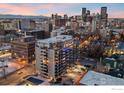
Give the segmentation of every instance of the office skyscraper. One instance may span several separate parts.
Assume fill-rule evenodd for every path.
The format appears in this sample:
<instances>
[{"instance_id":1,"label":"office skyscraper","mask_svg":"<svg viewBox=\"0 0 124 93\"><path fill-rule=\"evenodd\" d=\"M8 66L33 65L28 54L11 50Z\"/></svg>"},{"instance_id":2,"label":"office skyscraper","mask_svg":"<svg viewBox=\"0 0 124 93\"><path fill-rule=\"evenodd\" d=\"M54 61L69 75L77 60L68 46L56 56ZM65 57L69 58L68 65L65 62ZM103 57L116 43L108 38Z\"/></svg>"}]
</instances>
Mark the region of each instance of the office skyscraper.
<instances>
[{"instance_id":1,"label":"office skyscraper","mask_svg":"<svg viewBox=\"0 0 124 93\"><path fill-rule=\"evenodd\" d=\"M87 15L90 15L90 10L87 10Z\"/></svg>"},{"instance_id":2,"label":"office skyscraper","mask_svg":"<svg viewBox=\"0 0 124 93\"><path fill-rule=\"evenodd\" d=\"M107 7L101 7L101 26L102 24L105 28L107 25L107 20L108 16L107 11Z\"/></svg>"},{"instance_id":3,"label":"office skyscraper","mask_svg":"<svg viewBox=\"0 0 124 93\"><path fill-rule=\"evenodd\" d=\"M21 37L16 40L12 41L11 46L12 44L12 55L15 59L16 56L16 58L27 62L28 63L32 63L35 59L35 53L34 55L35 49L35 38L32 36L24 36L22 37Z\"/></svg>"},{"instance_id":4,"label":"office skyscraper","mask_svg":"<svg viewBox=\"0 0 124 93\"><path fill-rule=\"evenodd\" d=\"M85 23L86 21L86 8L82 8L82 19Z\"/></svg>"},{"instance_id":5,"label":"office skyscraper","mask_svg":"<svg viewBox=\"0 0 124 93\"><path fill-rule=\"evenodd\" d=\"M93 14L92 25L92 32L96 31L96 16L97 15Z\"/></svg>"},{"instance_id":6,"label":"office skyscraper","mask_svg":"<svg viewBox=\"0 0 124 93\"><path fill-rule=\"evenodd\" d=\"M101 7L101 19L106 19L107 17L107 7Z\"/></svg>"}]
</instances>

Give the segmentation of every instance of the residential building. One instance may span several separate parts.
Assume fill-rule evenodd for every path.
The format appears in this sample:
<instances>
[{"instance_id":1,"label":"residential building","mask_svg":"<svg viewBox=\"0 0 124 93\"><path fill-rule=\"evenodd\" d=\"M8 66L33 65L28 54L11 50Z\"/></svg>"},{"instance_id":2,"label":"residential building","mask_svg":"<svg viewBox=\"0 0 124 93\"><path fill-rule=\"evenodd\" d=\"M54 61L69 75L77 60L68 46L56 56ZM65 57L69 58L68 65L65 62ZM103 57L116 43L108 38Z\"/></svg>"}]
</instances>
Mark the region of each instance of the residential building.
<instances>
[{"instance_id":1,"label":"residential building","mask_svg":"<svg viewBox=\"0 0 124 93\"><path fill-rule=\"evenodd\" d=\"M36 29L34 28L36 28L36 24L34 20L27 19L23 19L19 21L19 26L21 30Z\"/></svg>"},{"instance_id":2,"label":"residential building","mask_svg":"<svg viewBox=\"0 0 124 93\"><path fill-rule=\"evenodd\" d=\"M64 27L60 27L62 28L54 30L51 32L51 37L53 37L63 34L65 32L65 28Z\"/></svg>"},{"instance_id":3,"label":"residential building","mask_svg":"<svg viewBox=\"0 0 124 93\"><path fill-rule=\"evenodd\" d=\"M41 75L42 77L46 78L50 78L55 79L60 77L65 73L67 68L73 61L72 62L73 58L73 53L72 49L73 45L73 41L72 36L66 35L60 35L58 36L42 40L37 41L36 48L35 47L36 52L35 50L36 58L36 66L38 71Z\"/></svg>"}]
</instances>

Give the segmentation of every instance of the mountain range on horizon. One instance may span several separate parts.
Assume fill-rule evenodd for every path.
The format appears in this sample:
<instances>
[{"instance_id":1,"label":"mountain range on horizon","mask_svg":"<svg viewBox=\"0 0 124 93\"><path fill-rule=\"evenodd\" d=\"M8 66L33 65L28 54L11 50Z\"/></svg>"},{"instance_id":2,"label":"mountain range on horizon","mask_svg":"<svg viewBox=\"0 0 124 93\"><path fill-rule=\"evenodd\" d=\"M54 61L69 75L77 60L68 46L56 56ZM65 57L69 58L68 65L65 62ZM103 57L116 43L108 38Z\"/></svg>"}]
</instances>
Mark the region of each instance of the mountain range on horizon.
<instances>
[{"instance_id":1,"label":"mountain range on horizon","mask_svg":"<svg viewBox=\"0 0 124 93\"><path fill-rule=\"evenodd\" d=\"M27 18L31 19L34 18L32 19L43 18L50 18L48 16L38 15L18 15L14 14L16 15L12 14L0 14L0 19L3 18L18 18L16 19L21 18L19 19L23 18ZM124 19L124 18L108 18L111 19Z\"/></svg>"},{"instance_id":2,"label":"mountain range on horizon","mask_svg":"<svg viewBox=\"0 0 124 93\"><path fill-rule=\"evenodd\" d=\"M20 15L8 14L0 14L0 19L5 18L9 18L7 19L11 18L24 19L22 18L33 19L37 19L48 18L50 17L39 15L40 16L28 15Z\"/></svg>"}]
</instances>

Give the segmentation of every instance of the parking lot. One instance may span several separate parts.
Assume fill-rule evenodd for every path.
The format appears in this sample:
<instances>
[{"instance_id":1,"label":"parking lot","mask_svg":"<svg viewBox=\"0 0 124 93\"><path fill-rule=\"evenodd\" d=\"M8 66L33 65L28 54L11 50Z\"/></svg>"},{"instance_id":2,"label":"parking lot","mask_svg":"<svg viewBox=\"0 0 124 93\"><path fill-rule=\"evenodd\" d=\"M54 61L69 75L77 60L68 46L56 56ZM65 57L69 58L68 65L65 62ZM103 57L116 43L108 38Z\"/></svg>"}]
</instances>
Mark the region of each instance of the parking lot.
<instances>
[{"instance_id":1,"label":"parking lot","mask_svg":"<svg viewBox=\"0 0 124 93\"><path fill-rule=\"evenodd\" d=\"M65 74L63 78L63 82L61 83L66 84L66 82L70 81L71 80L73 81L71 82L70 83L71 86L71 83L75 84L80 81L81 78L87 71L86 67L85 67L81 65L74 65L74 66L67 69L67 73Z\"/></svg>"},{"instance_id":2,"label":"parking lot","mask_svg":"<svg viewBox=\"0 0 124 93\"><path fill-rule=\"evenodd\" d=\"M11 60L5 59L3 63L1 61L0 64L0 78L5 76L9 74L14 72L15 71L24 67L24 65L21 65L16 62L13 60Z\"/></svg>"}]
</instances>

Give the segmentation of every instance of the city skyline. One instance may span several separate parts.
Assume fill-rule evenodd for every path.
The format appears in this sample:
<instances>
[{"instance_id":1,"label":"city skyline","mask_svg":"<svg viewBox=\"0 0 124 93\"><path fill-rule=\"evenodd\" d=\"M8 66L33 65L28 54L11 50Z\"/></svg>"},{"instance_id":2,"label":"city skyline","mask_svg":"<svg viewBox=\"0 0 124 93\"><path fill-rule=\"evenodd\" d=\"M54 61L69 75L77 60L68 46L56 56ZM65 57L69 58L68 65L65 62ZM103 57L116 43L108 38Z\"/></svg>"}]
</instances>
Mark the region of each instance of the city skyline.
<instances>
[{"instance_id":1,"label":"city skyline","mask_svg":"<svg viewBox=\"0 0 124 93\"><path fill-rule=\"evenodd\" d=\"M63 4L65 3L57 4L53 3L45 4L47 3L41 4L31 4L33 3L23 4L12 3L10 4L0 4L0 14L6 14L23 15L33 15L38 16L36 15L50 16L53 12L53 14L55 13L59 13L57 14L62 15L66 14L70 16L75 15L81 15L81 8L86 7L89 11L90 9L91 13L100 13L100 11L101 7L106 6L108 9L108 17L111 18L124 18L124 4L120 4L118 3L114 4L110 3L106 4L102 3L95 3L90 4L89 2L89 4L85 3L87 4L81 3L67 3Z\"/></svg>"}]
</instances>

